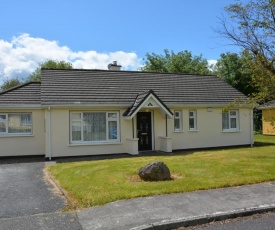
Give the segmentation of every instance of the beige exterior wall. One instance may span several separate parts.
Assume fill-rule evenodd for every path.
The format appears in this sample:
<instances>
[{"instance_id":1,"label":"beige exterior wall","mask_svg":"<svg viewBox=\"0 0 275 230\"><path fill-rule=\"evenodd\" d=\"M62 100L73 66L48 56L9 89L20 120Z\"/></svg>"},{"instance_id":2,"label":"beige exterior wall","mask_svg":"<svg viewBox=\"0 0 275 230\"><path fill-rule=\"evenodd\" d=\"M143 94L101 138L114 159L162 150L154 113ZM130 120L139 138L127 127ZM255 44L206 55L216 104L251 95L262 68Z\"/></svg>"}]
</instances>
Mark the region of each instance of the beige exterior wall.
<instances>
[{"instance_id":1,"label":"beige exterior wall","mask_svg":"<svg viewBox=\"0 0 275 230\"><path fill-rule=\"evenodd\" d=\"M55 109L51 108L51 140L49 145L48 135L45 135L46 149L46 157L54 157L109 154L126 153L135 154L136 139L133 139L132 120L125 120L122 115L125 109L115 109L115 108L106 110L102 109L94 110L80 109L76 110L62 109ZM189 121L189 116L188 118L189 109L176 109L182 111L183 131L179 132L174 132L174 119L168 119L167 124L167 131L168 137L172 138L172 150L182 149L199 148L239 145L247 145L251 144L251 127L250 110L245 108L239 109L240 131L236 132L222 132L222 108L213 108L212 112L208 112L207 108L200 108L196 109L197 113L197 131L188 131ZM113 144L99 144L75 145L70 143L70 111L119 111L120 117L120 142ZM165 119L158 109L154 109L150 112L152 113L153 129L153 150L162 150L164 145L162 142L165 138L166 134L166 123ZM136 116L134 119L134 138L136 138ZM48 121L49 111L44 111ZM48 124L45 125L48 131ZM51 146L50 152L49 150L49 146Z\"/></svg>"},{"instance_id":2,"label":"beige exterior wall","mask_svg":"<svg viewBox=\"0 0 275 230\"><path fill-rule=\"evenodd\" d=\"M189 131L189 116L188 118L189 109L182 109L183 121L183 132L169 132L173 140L173 150L179 149L202 148L223 146L242 145L247 145L251 144L251 137L253 143L253 137L251 134L251 123L250 110L245 108L238 109L239 113L240 131L236 132L222 132L222 108L212 108L212 112L208 112L207 108L196 108L197 114L197 131ZM173 127L173 122L171 119L168 126Z\"/></svg>"},{"instance_id":3,"label":"beige exterior wall","mask_svg":"<svg viewBox=\"0 0 275 230\"><path fill-rule=\"evenodd\" d=\"M83 109L74 110L62 109L55 109L51 108L51 139L50 144L51 148L50 152L49 150L48 133L46 136L46 157L52 157L75 156L94 155L107 154L124 153L128 151L129 147L126 139L132 138L132 120L126 120L121 116L125 110L111 109L106 110L104 109L91 110ZM120 142L112 144L70 144L70 112L72 111L118 111L120 116L119 120L120 126ZM45 112L48 121L49 114L48 110ZM49 129L47 123L46 127Z\"/></svg>"},{"instance_id":4,"label":"beige exterior wall","mask_svg":"<svg viewBox=\"0 0 275 230\"><path fill-rule=\"evenodd\" d=\"M25 112L32 112L32 135L28 136L21 136L17 135L11 136L0 136L0 157L7 156L33 155L45 155L45 139L44 116L44 110L36 110L32 109L16 110L0 109L0 113Z\"/></svg>"},{"instance_id":5,"label":"beige exterior wall","mask_svg":"<svg viewBox=\"0 0 275 230\"><path fill-rule=\"evenodd\" d=\"M262 110L262 131L264 135L275 135L275 110L274 108L272 109L266 109Z\"/></svg>"}]
</instances>

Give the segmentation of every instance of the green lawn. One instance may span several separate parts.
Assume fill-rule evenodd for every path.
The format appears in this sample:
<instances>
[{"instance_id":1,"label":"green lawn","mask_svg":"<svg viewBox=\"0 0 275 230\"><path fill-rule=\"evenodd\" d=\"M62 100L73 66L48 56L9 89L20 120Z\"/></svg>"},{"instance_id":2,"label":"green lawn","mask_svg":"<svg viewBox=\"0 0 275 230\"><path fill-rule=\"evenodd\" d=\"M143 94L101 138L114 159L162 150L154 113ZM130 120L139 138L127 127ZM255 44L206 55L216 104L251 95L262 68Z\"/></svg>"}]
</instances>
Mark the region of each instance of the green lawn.
<instances>
[{"instance_id":1,"label":"green lawn","mask_svg":"<svg viewBox=\"0 0 275 230\"><path fill-rule=\"evenodd\" d=\"M253 148L248 147L219 150L197 151L187 154L177 154L172 156L146 157L139 157L120 159L66 163L56 164L49 166L49 170L53 176L67 192L77 205L78 208L88 207L96 205L100 205L117 200L152 195L184 192L197 190L256 183L266 181L275 180L275 136L257 136L255 138L256 142ZM165 162L168 166L175 179L170 181L156 182L146 182L140 181L136 175L140 167L155 160Z\"/></svg>"}]
</instances>

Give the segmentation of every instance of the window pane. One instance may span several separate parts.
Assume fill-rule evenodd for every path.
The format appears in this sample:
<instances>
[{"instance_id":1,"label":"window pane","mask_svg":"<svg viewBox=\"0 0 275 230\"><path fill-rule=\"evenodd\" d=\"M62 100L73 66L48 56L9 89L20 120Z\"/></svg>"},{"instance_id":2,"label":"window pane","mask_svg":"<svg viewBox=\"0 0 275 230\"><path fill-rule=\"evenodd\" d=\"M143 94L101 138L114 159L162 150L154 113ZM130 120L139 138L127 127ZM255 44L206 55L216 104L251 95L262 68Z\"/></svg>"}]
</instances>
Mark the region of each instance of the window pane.
<instances>
[{"instance_id":1,"label":"window pane","mask_svg":"<svg viewBox=\"0 0 275 230\"><path fill-rule=\"evenodd\" d=\"M0 116L0 122L2 120L6 120L6 115L2 114Z\"/></svg>"},{"instance_id":2,"label":"window pane","mask_svg":"<svg viewBox=\"0 0 275 230\"><path fill-rule=\"evenodd\" d=\"M230 115L232 116L236 116L236 111L230 111Z\"/></svg>"},{"instance_id":3,"label":"window pane","mask_svg":"<svg viewBox=\"0 0 275 230\"><path fill-rule=\"evenodd\" d=\"M189 116L193 117L194 114L191 110L189 113Z\"/></svg>"},{"instance_id":4,"label":"window pane","mask_svg":"<svg viewBox=\"0 0 275 230\"><path fill-rule=\"evenodd\" d=\"M175 118L179 118L180 114L179 112L175 111Z\"/></svg>"},{"instance_id":5,"label":"window pane","mask_svg":"<svg viewBox=\"0 0 275 230\"><path fill-rule=\"evenodd\" d=\"M189 118L189 129L194 129L195 127L195 122L194 118Z\"/></svg>"},{"instance_id":6,"label":"window pane","mask_svg":"<svg viewBox=\"0 0 275 230\"><path fill-rule=\"evenodd\" d=\"M110 140L117 139L118 139L117 136L117 122L115 121L110 121L108 122L109 132L109 138Z\"/></svg>"},{"instance_id":7,"label":"window pane","mask_svg":"<svg viewBox=\"0 0 275 230\"><path fill-rule=\"evenodd\" d=\"M6 122L0 122L0 133L6 133Z\"/></svg>"},{"instance_id":8,"label":"window pane","mask_svg":"<svg viewBox=\"0 0 275 230\"><path fill-rule=\"evenodd\" d=\"M108 118L117 118L117 113L108 113Z\"/></svg>"},{"instance_id":9,"label":"window pane","mask_svg":"<svg viewBox=\"0 0 275 230\"><path fill-rule=\"evenodd\" d=\"M106 113L83 113L83 137L84 141L99 141L106 140Z\"/></svg>"},{"instance_id":10,"label":"window pane","mask_svg":"<svg viewBox=\"0 0 275 230\"><path fill-rule=\"evenodd\" d=\"M79 121L73 121L72 124L72 141L81 141L81 122Z\"/></svg>"},{"instance_id":11,"label":"window pane","mask_svg":"<svg viewBox=\"0 0 275 230\"><path fill-rule=\"evenodd\" d=\"M180 120L178 119L174 119L174 129L176 130L180 130Z\"/></svg>"},{"instance_id":12,"label":"window pane","mask_svg":"<svg viewBox=\"0 0 275 230\"><path fill-rule=\"evenodd\" d=\"M73 120L80 120L81 118L81 113L72 113L71 115Z\"/></svg>"},{"instance_id":13,"label":"window pane","mask_svg":"<svg viewBox=\"0 0 275 230\"><path fill-rule=\"evenodd\" d=\"M21 125L31 125L31 114L21 114Z\"/></svg>"},{"instance_id":14,"label":"window pane","mask_svg":"<svg viewBox=\"0 0 275 230\"><path fill-rule=\"evenodd\" d=\"M229 128L235 128L236 130L237 126L236 118L232 118L231 117L230 122L231 127Z\"/></svg>"},{"instance_id":15,"label":"window pane","mask_svg":"<svg viewBox=\"0 0 275 230\"><path fill-rule=\"evenodd\" d=\"M223 129L229 129L229 116L228 112L224 112L222 115L222 125Z\"/></svg>"},{"instance_id":16,"label":"window pane","mask_svg":"<svg viewBox=\"0 0 275 230\"><path fill-rule=\"evenodd\" d=\"M31 114L9 114L8 119L8 133L31 133ZM22 121L24 122L21 122Z\"/></svg>"}]
</instances>

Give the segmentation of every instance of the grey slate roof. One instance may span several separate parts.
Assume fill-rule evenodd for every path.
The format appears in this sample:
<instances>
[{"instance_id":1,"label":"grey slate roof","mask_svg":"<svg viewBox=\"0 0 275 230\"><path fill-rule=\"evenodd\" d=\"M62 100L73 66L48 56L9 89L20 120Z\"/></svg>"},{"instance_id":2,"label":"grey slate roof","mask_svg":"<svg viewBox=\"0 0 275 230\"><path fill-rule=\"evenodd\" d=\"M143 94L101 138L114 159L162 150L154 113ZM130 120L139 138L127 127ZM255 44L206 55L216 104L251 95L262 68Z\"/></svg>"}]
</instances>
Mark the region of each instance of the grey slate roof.
<instances>
[{"instance_id":1,"label":"grey slate roof","mask_svg":"<svg viewBox=\"0 0 275 230\"><path fill-rule=\"evenodd\" d=\"M75 104L88 105L94 104L99 105L109 104L122 105L132 105L137 95L141 92L153 90L158 97L168 106L177 104L182 105L223 105L231 102L238 98L246 98L244 95L222 80L215 76L191 75L181 74L155 73L132 71L117 71L95 70L82 70L74 69L68 70L46 69L42 69L41 98L41 105L71 105Z\"/></svg>"},{"instance_id":2,"label":"grey slate roof","mask_svg":"<svg viewBox=\"0 0 275 230\"><path fill-rule=\"evenodd\" d=\"M259 106L258 109L264 109L275 108L275 100L272 100L264 104Z\"/></svg>"},{"instance_id":3,"label":"grey slate roof","mask_svg":"<svg viewBox=\"0 0 275 230\"><path fill-rule=\"evenodd\" d=\"M14 87L4 91L0 92L0 105L11 105L15 104L18 105L22 104L23 105L40 105L41 103L41 97L40 82L27 82L27 83Z\"/></svg>"}]
</instances>

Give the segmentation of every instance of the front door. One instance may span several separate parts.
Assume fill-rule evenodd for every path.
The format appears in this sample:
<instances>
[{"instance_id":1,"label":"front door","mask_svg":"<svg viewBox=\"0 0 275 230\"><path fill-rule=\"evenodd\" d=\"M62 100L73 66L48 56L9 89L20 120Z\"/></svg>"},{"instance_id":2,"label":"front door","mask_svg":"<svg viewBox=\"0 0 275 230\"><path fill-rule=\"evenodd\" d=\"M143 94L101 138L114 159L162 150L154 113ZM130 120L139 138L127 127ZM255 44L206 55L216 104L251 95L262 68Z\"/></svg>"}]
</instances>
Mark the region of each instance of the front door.
<instances>
[{"instance_id":1,"label":"front door","mask_svg":"<svg viewBox=\"0 0 275 230\"><path fill-rule=\"evenodd\" d=\"M138 149L139 151L152 150L152 131L151 116L151 112L138 112L137 115L137 133L139 140L138 145Z\"/></svg>"}]
</instances>

